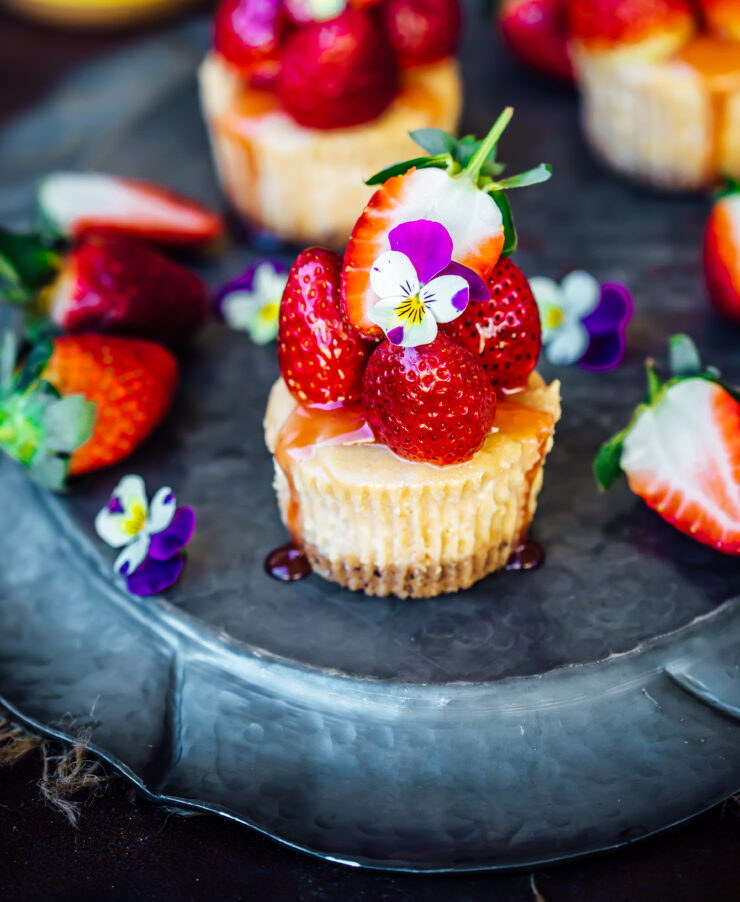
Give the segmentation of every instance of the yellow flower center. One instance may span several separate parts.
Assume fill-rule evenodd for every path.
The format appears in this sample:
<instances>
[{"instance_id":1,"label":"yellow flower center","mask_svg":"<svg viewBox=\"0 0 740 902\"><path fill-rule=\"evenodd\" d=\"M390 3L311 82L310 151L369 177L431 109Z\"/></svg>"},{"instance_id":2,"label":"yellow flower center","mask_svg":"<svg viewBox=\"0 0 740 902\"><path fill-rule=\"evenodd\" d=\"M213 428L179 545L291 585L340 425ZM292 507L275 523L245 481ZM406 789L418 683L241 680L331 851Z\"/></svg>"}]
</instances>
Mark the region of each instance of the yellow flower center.
<instances>
[{"instance_id":1,"label":"yellow flower center","mask_svg":"<svg viewBox=\"0 0 740 902\"><path fill-rule=\"evenodd\" d=\"M277 321L279 317L280 301L270 300L263 305L258 312L257 317L258 320L264 323L271 323Z\"/></svg>"},{"instance_id":2,"label":"yellow flower center","mask_svg":"<svg viewBox=\"0 0 740 902\"><path fill-rule=\"evenodd\" d=\"M564 317L562 310L558 307L554 306L549 306L546 311L544 318L544 324L546 328L551 329L557 328L562 324Z\"/></svg>"},{"instance_id":3,"label":"yellow flower center","mask_svg":"<svg viewBox=\"0 0 740 902\"><path fill-rule=\"evenodd\" d=\"M423 302L418 295L406 299L396 308L396 312L400 319L406 321L408 325L418 325L423 320L426 310Z\"/></svg>"},{"instance_id":4,"label":"yellow flower center","mask_svg":"<svg viewBox=\"0 0 740 902\"><path fill-rule=\"evenodd\" d=\"M123 526L124 530L128 535L135 536L141 531L146 521L146 512L143 506L139 503L134 503L131 509L130 516L124 521Z\"/></svg>"}]
</instances>

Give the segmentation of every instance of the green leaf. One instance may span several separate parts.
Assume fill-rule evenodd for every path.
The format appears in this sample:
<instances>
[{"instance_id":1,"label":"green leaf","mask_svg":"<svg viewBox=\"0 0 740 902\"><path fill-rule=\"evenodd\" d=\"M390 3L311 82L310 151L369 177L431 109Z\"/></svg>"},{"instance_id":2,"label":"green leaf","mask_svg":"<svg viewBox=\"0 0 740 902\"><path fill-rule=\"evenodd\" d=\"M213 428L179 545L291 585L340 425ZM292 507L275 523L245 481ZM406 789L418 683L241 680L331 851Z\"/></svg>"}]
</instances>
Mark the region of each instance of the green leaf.
<instances>
[{"instance_id":1,"label":"green leaf","mask_svg":"<svg viewBox=\"0 0 740 902\"><path fill-rule=\"evenodd\" d=\"M418 169L435 167L440 168L449 168L452 164L452 159L450 155L444 155L421 157L412 159L392 165L370 177L365 183L370 186L382 184L390 178L397 175L402 175L414 168Z\"/></svg>"},{"instance_id":2,"label":"green leaf","mask_svg":"<svg viewBox=\"0 0 740 902\"><path fill-rule=\"evenodd\" d=\"M609 490L621 473L621 468L620 464L624 441L631 427L627 427L602 444L593 462L593 469L596 480L600 488L605 491Z\"/></svg>"},{"instance_id":3,"label":"green leaf","mask_svg":"<svg viewBox=\"0 0 740 902\"><path fill-rule=\"evenodd\" d=\"M542 183L549 180L552 174L552 168L547 164L540 164L539 166L527 171L501 180L493 183L488 187L497 190L508 190L514 188L525 187Z\"/></svg>"},{"instance_id":4,"label":"green leaf","mask_svg":"<svg viewBox=\"0 0 740 902\"><path fill-rule=\"evenodd\" d=\"M41 448L35 455L28 467L28 471L33 480L46 488L56 491L63 489L66 481L68 466L68 459L61 457Z\"/></svg>"},{"instance_id":5,"label":"green leaf","mask_svg":"<svg viewBox=\"0 0 740 902\"><path fill-rule=\"evenodd\" d=\"M502 191L494 191L491 195L501 212L502 216L504 232L504 245L502 251L502 256L510 256L516 249L518 240L510 205L506 194Z\"/></svg>"},{"instance_id":6,"label":"green leaf","mask_svg":"<svg viewBox=\"0 0 740 902\"><path fill-rule=\"evenodd\" d=\"M26 358L16 380L15 390L18 392L24 392L35 382L39 379L52 353L53 349L51 340L43 340L34 346Z\"/></svg>"},{"instance_id":7,"label":"green leaf","mask_svg":"<svg viewBox=\"0 0 740 902\"><path fill-rule=\"evenodd\" d=\"M12 390L14 386L14 372L18 354L18 340L16 335L10 330L6 330L3 334L0 343L0 398L6 397Z\"/></svg>"},{"instance_id":8,"label":"green leaf","mask_svg":"<svg viewBox=\"0 0 740 902\"><path fill-rule=\"evenodd\" d=\"M17 234L0 228L0 298L15 303L24 303L51 280L59 270L63 258L56 248L56 244L35 233Z\"/></svg>"},{"instance_id":9,"label":"green leaf","mask_svg":"<svg viewBox=\"0 0 740 902\"><path fill-rule=\"evenodd\" d=\"M88 440L92 434L96 416L96 403L87 400L83 395L69 395L54 402L47 407L43 417L44 439L45 446L55 452L70 454Z\"/></svg>"},{"instance_id":10,"label":"green leaf","mask_svg":"<svg viewBox=\"0 0 740 902\"><path fill-rule=\"evenodd\" d=\"M440 129L434 128L421 128L410 132L409 134L413 141L430 155L434 156L451 155L454 157L454 152L458 142L454 136Z\"/></svg>"},{"instance_id":11,"label":"green leaf","mask_svg":"<svg viewBox=\"0 0 740 902\"><path fill-rule=\"evenodd\" d=\"M669 343L669 364L671 376L676 377L685 377L699 375L702 371L701 359L695 344L689 336L684 334L670 336Z\"/></svg>"}]
</instances>

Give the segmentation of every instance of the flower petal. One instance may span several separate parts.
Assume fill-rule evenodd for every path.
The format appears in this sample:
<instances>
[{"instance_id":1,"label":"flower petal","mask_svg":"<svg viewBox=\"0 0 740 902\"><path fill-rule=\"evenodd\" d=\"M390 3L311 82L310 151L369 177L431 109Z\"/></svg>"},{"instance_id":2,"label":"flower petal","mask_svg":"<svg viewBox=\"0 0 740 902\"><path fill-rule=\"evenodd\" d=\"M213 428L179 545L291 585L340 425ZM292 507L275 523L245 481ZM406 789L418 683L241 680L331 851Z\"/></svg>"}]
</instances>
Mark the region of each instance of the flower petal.
<instances>
[{"instance_id":1,"label":"flower petal","mask_svg":"<svg viewBox=\"0 0 740 902\"><path fill-rule=\"evenodd\" d=\"M598 281L590 274L582 270L576 270L565 276L561 284L563 309L572 316L583 318L594 310L598 305L601 293L601 287Z\"/></svg>"},{"instance_id":2,"label":"flower petal","mask_svg":"<svg viewBox=\"0 0 740 902\"><path fill-rule=\"evenodd\" d=\"M626 348L626 341L622 330L609 334L592 336L588 348L579 361L579 365L584 369L591 371L601 371L614 368L622 361Z\"/></svg>"},{"instance_id":3,"label":"flower petal","mask_svg":"<svg viewBox=\"0 0 740 902\"><path fill-rule=\"evenodd\" d=\"M416 271L410 260L405 254L395 251L387 251L379 256L374 262L370 272L370 280L373 291L382 299L404 297L411 297L419 293L420 286Z\"/></svg>"},{"instance_id":4,"label":"flower petal","mask_svg":"<svg viewBox=\"0 0 740 902\"><path fill-rule=\"evenodd\" d=\"M551 339L544 345L545 355L550 363L559 366L565 366L573 364L580 360L588 347L589 339L588 334L580 322L570 321L551 333Z\"/></svg>"},{"instance_id":5,"label":"flower petal","mask_svg":"<svg viewBox=\"0 0 740 902\"><path fill-rule=\"evenodd\" d=\"M263 262L257 268L254 278L254 293L262 304L273 301L279 303L282 297L287 281L287 274L276 270L274 266L268 262Z\"/></svg>"},{"instance_id":6,"label":"flower petal","mask_svg":"<svg viewBox=\"0 0 740 902\"><path fill-rule=\"evenodd\" d=\"M388 337L388 333L399 327L403 327L403 321L398 314L398 307L406 301L406 298L398 297L390 297L381 300L374 305L370 310L368 314L368 318L382 329Z\"/></svg>"},{"instance_id":7,"label":"flower petal","mask_svg":"<svg viewBox=\"0 0 740 902\"><path fill-rule=\"evenodd\" d=\"M99 537L111 547L118 548L130 543L132 539L131 534L123 528L126 517L121 510L112 511L109 506L100 510L95 519L95 528ZM111 503L116 502L116 506L120 509L120 502L114 497Z\"/></svg>"},{"instance_id":8,"label":"flower petal","mask_svg":"<svg viewBox=\"0 0 740 902\"><path fill-rule=\"evenodd\" d=\"M169 559L187 545L191 538L195 527L196 519L194 512L190 507L179 507L166 529L151 536L149 551L150 557L159 561Z\"/></svg>"},{"instance_id":9,"label":"flower petal","mask_svg":"<svg viewBox=\"0 0 740 902\"><path fill-rule=\"evenodd\" d=\"M634 304L630 293L626 287L617 283L606 283L601 286L599 303L595 310L583 318L583 324L591 336L598 335L610 334L621 328L625 327L631 318L634 311Z\"/></svg>"},{"instance_id":10,"label":"flower petal","mask_svg":"<svg viewBox=\"0 0 740 902\"><path fill-rule=\"evenodd\" d=\"M145 484L143 478L138 475L127 475L120 480L118 484L114 489L111 497L119 500L125 514L129 517L134 506L139 506L143 509L145 513L148 512L148 504Z\"/></svg>"},{"instance_id":11,"label":"flower petal","mask_svg":"<svg viewBox=\"0 0 740 902\"><path fill-rule=\"evenodd\" d=\"M259 309L259 300L255 292L239 291L234 291L223 299L221 310L224 319L229 327L238 331L249 331L252 322Z\"/></svg>"},{"instance_id":12,"label":"flower petal","mask_svg":"<svg viewBox=\"0 0 740 902\"><path fill-rule=\"evenodd\" d=\"M128 576L137 570L142 564L147 557L150 541L149 535L142 530L131 543L119 554L114 563L114 570L121 575Z\"/></svg>"},{"instance_id":13,"label":"flower petal","mask_svg":"<svg viewBox=\"0 0 740 902\"><path fill-rule=\"evenodd\" d=\"M529 281L530 286L540 311L548 307L562 308L563 304L563 294L558 283L551 279L544 277L531 277Z\"/></svg>"},{"instance_id":14,"label":"flower petal","mask_svg":"<svg viewBox=\"0 0 740 902\"><path fill-rule=\"evenodd\" d=\"M464 311L468 303L470 291L468 283L465 279L457 275L444 275L434 279L423 287L420 294L420 298L437 322L445 323L455 319Z\"/></svg>"},{"instance_id":15,"label":"flower petal","mask_svg":"<svg viewBox=\"0 0 740 902\"><path fill-rule=\"evenodd\" d=\"M173 585L179 577L183 568L183 556L179 554L165 561L159 561L152 558L147 558L146 562L131 576L127 580L127 588L133 595L144 596L155 595Z\"/></svg>"},{"instance_id":16,"label":"flower petal","mask_svg":"<svg viewBox=\"0 0 740 902\"><path fill-rule=\"evenodd\" d=\"M167 528L171 522L176 512L176 499L170 487L164 487L159 489L153 498L150 507L149 515L147 523L147 531L150 533L158 533Z\"/></svg>"},{"instance_id":17,"label":"flower petal","mask_svg":"<svg viewBox=\"0 0 740 902\"><path fill-rule=\"evenodd\" d=\"M414 347L432 342L436 338L438 330L436 318L428 313L419 321L412 324L408 322L404 323L402 335L397 336L398 340L394 341L389 333L388 337L394 344L398 344L407 347Z\"/></svg>"},{"instance_id":18,"label":"flower petal","mask_svg":"<svg viewBox=\"0 0 740 902\"><path fill-rule=\"evenodd\" d=\"M388 237L392 250L401 252L408 257L415 269L419 281L423 284L428 282L450 263L453 249L453 244L450 234L441 223L425 219L421 219L400 224L391 230Z\"/></svg>"},{"instance_id":19,"label":"flower petal","mask_svg":"<svg viewBox=\"0 0 740 902\"><path fill-rule=\"evenodd\" d=\"M490 301L491 297L490 291L486 283L476 272L460 263L452 262L443 270L437 275L456 275L460 276L466 280L470 289L469 301L476 302Z\"/></svg>"}]
</instances>

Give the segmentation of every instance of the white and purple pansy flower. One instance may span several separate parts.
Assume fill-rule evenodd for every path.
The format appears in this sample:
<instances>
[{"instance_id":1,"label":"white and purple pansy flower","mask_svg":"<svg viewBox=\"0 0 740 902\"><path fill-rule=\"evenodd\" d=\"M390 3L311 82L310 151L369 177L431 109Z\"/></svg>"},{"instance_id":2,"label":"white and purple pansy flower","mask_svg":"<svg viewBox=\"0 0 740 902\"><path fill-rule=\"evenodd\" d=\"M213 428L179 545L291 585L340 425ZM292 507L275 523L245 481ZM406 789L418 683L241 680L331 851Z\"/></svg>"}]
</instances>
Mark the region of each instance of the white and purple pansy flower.
<instances>
[{"instance_id":1,"label":"white and purple pansy flower","mask_svg":"<svg viewBox=\"0 0 740 902\"><path fill-rule=\"evenodd\" d=\"M370 310L369 319L382 328L391 343L408 347L430 343L436 337L439 323L450 322L463 313L470 301L490 300L490 294L485 283L473 270L452 261L453 243L448 231L438 222L422 219L399 225L389 232L390 250L383 253L374 262L370 272L370 283L379 300Z\"/></svg>"},{"instance_id":2,"label":"white and purple pansy flower","mask_svg":"<svg viewBox=\"0 0 740 902\"><path fill-rule=\"evenodd\" d=\"M262 258L249 265L242 274L226 283L217 293L214 298L215 310L233 330L247 332L255 343L261 345L267 344L277 337L278 331L280 304L287 280L287 270L280 261L269 258Z\"/></svg>"},{"instance_id":3,"label":"white and purple pansy flower","mask_svg":"<svg viewBox=\"0 0 740 902\"><path fill-rule=\"evenodd\" d=\"M543 350L548 361L554 365L563 366L577 363L584 369L599 371L616 367L622 361L626 347L626 328L634 310L633 300L627 288L619 283L599 283L589 272L575 271L567 275L560 284L549 278L533 277L529 281L539 309L542 327Z\"/></svg>"},{"instance_id":4,"label":"white and purple pansy flower","mask_svg":"<svg viewBox=\"0 0 740 902\"><path fill-rule=\"evenodd\" d=\"M112 547L122 549L114 563L115 572L125 577L130 593L138 595L157 594L175 583L183 568L183 550L190 540L195 527L195 514L190 507L177 507L174 495L169 487L161 488L148 503L144 480L139 475L130 475L123 478L114 489L109 502L96 516L95 527L100 538Z\"/></svg>"}]
</instances>

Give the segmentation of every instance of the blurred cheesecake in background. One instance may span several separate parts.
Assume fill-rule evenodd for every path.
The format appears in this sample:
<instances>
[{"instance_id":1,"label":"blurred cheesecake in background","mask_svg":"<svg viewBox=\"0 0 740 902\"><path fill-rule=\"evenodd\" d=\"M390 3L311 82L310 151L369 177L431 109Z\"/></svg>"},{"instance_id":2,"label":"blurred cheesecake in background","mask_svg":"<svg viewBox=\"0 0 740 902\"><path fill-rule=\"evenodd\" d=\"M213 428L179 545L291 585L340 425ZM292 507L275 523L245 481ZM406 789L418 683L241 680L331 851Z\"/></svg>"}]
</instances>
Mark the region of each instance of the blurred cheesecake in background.
<instances>
[{"instance_id":1,"label":"blurred cheesecake in background","mask_svg":"<svg viewBox=\"0 0 740 902\"><path fill-rule=\"evenodd\" d=\"M700 0L701 17L687 0L569 0L572 56L583 97L582 118L585 134L598 155L615 170L660 188L690 190L711 187L727 176L740 179L740 3L735 0Z\"/></svg>"},{"instance_id":2,"label":"blurred cheesecake in background","mask_svg":"<svg viewBox=\"0 0 740 902\"><path fill-rule=\"evenodd\" d=\"M419 154L408 133L416 129L432 127L455 132L461 109L461 80L454 54L461 27L459 0L356 0L348 5L342 0L223 0L215 16L213 46L199 70L201 98L219 178L230 204L251 226L298 244L323 243L340 249L346 243L357 214L373 193L363 180L397 160Z\"/></svg>"},{"instance_id":3,"label":"blurred cheesecake in background","mask_svg":"<svg viewBox=\"0 0 740 902\"><path fill-rule=\"evenodd\" d=\"M128 24L132 25L159 18L195 6L198 0L1 0L6 6L31 18L58 25L88 27L108 27L116 25Z\"/></svg>"}]
</instances>

